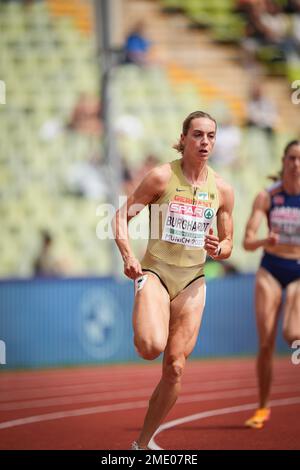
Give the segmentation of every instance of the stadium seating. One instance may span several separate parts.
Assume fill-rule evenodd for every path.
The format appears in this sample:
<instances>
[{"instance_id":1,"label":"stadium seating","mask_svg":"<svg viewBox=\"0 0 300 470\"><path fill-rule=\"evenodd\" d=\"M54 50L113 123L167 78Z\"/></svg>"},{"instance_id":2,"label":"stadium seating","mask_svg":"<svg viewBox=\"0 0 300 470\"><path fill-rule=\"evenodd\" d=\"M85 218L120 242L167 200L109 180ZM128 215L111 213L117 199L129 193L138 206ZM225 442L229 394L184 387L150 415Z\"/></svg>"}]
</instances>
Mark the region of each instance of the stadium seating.
<instances>
[{"instance_id":1,"label":"stadium seating","mask_svg":"<svg viewBox=\"0 0 300 470\"><path fill-rule=\"evenodd\" d=\"M68 2L38 1L24 7L18 2L0 3L0 62L1 78L6 84L6 105L0 105L0 233L3 249L1 254L0 273L1 277L30 276L33 271L33 262L39 246L41 229L49 229L55 238L57 253L71 260L73 275L107 275L115 270L112 256L113 242L109 240L98 240L96 236L97 219L96 210L99 203L108 201L105 193L95 201L75 194L65 185L73 164L85 162L102 148L100 138L78 134L66 130L67 123L81 93L85 92L93 96L99 96L100 70L95 58L94 36L89 29L88 12L85 16L86 25L77 21L81 6L68 6ZM214 106L194 80L174 80L174 68L151 67L143 69L133 65L122 65L114 71L112 82L115 130L120 154L131 168L137 168L149 154L154 154L162 162L170 161L178 156L172 147L180 135L182 121L190 111L199 108L221 115L227 104L216 101ZM256 130L245 134L240 152L239 168L221 168L222 175L232 183L236 191L235 232L235 246L232 261L241 271L248 271L256 267L259 254L249 255L242 250L241 243L245 224L254 194L266 184L265 174L276 172L280 166L280 152L289 136L278 136L278 154L271 157L265 135ZM201 15L211 18L211 11L215 9L214 23L209 25L219 33L225 17L229 20L232 2L215 1L185 1L185 10L196 16L195 8L201 5ZM133 245L140 254L146 242L136 240ZM164 1L163 5L177 7L183 2ZM147 212L140 216L146 225ZM219 13L223 19L219 21Z\"/></svg>"}]
</instances>

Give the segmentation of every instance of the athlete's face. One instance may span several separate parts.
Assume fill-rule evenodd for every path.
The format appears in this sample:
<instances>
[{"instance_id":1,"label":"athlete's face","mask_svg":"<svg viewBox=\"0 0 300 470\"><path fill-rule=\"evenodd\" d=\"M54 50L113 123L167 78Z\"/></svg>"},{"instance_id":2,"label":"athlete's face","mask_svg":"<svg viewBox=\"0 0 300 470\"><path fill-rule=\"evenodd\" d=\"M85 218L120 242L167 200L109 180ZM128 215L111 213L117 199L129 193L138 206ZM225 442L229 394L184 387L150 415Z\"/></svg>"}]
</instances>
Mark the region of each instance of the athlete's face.
<instances>
[{"instance_id":1,"label":"athlete's face","mask_svg":"<svg viewBox=\"0 0 300 470\"><path fill-rule=\"evenodd\" d=\"M296 144L290 147L287 153L284 157L283 159L284 169L284 174L289 177L293 178L296 177L300 177L300 145Z\"/></svg>"},{"instance_id":2,"label":"athlete's face","mask_svg":"<svg viewBox=\"0 0 300 470\"><path fill-rule=\"evenodd\" d=\"M187 135L181 135L181 141L184 147L183 155L188 157L190 156L202 160L208 160L209 156L212 152L216 137L216 127L215 122L207 118L196 118L191 121L189 129Z\"/></svg>"}]
</instances>

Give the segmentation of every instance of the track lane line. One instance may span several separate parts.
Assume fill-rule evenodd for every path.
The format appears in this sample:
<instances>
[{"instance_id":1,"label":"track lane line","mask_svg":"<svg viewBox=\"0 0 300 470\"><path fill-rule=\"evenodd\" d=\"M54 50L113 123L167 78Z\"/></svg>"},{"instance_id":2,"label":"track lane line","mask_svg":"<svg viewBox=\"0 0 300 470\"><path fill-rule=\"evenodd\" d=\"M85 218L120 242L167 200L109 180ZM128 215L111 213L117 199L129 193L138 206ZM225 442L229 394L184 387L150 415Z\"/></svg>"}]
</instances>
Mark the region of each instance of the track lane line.
<instances>
[{"instance_id":1,"label":"track lane line","mask_svg":"<svg viewBox=\"0 0 300 470\"><path fill-rule=\"evenodd\" d=\"M218 409L211 410L191 415L181 418L170 421L160 426L154 434L149 443L148 446L151 450L164 450L155 441L155 437L162 432L166 430L186 423L203 419L210 417L220 416L222 415L236 413L257 408L257 403L252 403L248 404L236 406ZM283 406L295 405L300 403L300 397L295 397L291 398L287 398L283 399L273 400L269 403L270 407Z\"/></svg>"},{"instance_id":2,"label":"track lane line","mask_svg":"<svg viewBox=\"0 0 300 470\"><path fill-rule=\"evenodd\" d=\"M119 403L108 405L100 405L95 407L83 408L72 410L60 411L37 415L29 416L0 423L0 430L40 422L44 422L59 419L95 414L124 410L128 410L148 407L148 400L143 400L143 401ZM250 391L246 390L239 390L236 394L228 396L220 395L219 399L235 398L236 397L256 396L257 390L258 389L254 388ZM189 395L181 397L178 401L178 405L183 404L201 401L201 395L198 394L194 395ZM210 399L211 401L211 394L209 394ZM289 390L289 394L293 391Z\"/></svg>"}]
</instances>

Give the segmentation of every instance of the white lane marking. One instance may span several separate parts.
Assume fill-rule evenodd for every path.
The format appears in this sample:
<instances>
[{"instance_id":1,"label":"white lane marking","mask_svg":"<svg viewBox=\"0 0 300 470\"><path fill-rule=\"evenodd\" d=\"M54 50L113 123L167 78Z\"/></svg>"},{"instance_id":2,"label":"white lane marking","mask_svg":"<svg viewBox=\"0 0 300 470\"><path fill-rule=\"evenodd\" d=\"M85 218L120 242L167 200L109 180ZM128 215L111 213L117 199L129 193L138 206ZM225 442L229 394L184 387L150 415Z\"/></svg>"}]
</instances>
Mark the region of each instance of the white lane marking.
<instances>
[{"instance_id":1,"label":"white lane marking","mask_svg":"<svg viewBox=\"0 0 300 470\"><path fill-rule=\"evenodd\" d=\"M30 400L13 402L7 402L0 405L0 411L8 411L46 407L59 406L72 404L97 402L138 397L139 398L148 398L152 392L152 388L145 388L125 391L97 393L89 394L74 395L67 397L58 397L35 400ZM186 390L183 390L182 394L178 401L179 404L185 396L188 396L190 401L207 401L242 396L250 396L255 393L257 389L254 385L254 381L252 381L252 387L248 387L243 390L239 387L238 389L224 390L224 386L221 386L220 390L215 389L207 393L199 393L193 396L190 392L202 392L201 384L196 383L194 386L188 386ZM279 386L273 386L273 393L295 392L300 389L300 383L299 385L291 383L287 383Z\"/></svg>"},{"instance_id":2,"label":"white lane marking","mask_svg":"<svg viewBox=\"0 0 300 470\"><path fill-rule=\"evenodd\" d=\"M89 408L83 408L75 410L66 411L50 413L39 415L22 418L0 423L0 430L28 424L59 419L101 413L113 411L127 410L146 407L148 405L148 401L141 401L139 402L132 402L122 403L111 405L103 405L95 407Z\"/></svg>"},{"instance_id":3,"label":"white lane marking","mask_svg":"<svg viewBox=\"0 0 300 470\"><path fill-rule=\"evenodd\" d=\"M148 406L148 400L143 401L119 403L110 405L100 405L95 407L55 412L21 418L0 423L0 430L34 423L79 416L125 410L129 410L139 408L144 408ZM251 390L239 390L234 394L230 395L226 392L220 394L219 399L225 398L223 399L242 396L256 395L258 389L254 388ZM200 401L203 395L195 394L197 395L189 395L181 397L178 401L178 404L189 403ZM212 394L210 394L208 399L212 399ZM288 391L292 393L292 390Z\"/></svg>"},{"instance_id":4,"label":"white lane marking","mask_svg":"<svg viewBox=\"0 0 300 470\"><path fill-rule=\"evenodd\" d=\"M97 383L84 383L73 385L56 386L51 386L27 389L13 390L0 392L0 402L10 402L14 400L23 400L48 398L57 396L75 395L76 393L93 392L103 392L114 393L114 389L116 386L117 391L128 387L128 389L135 388L136 384L139 380L121 381L113 384L102 379ZM254 374L252 378L237 377L229 379L209 380L201 383L201 390L209 390L221 384L225 386L238 385L243 382L251 384L256 383L256 379ZM277 376L274 383L280 384L285 382L287 380L291 379L291 374L282 374ZM194 384L199 384L199 381L195 382L192 381L185 375L183 383L183 387L188 387ZM143 376L143 385L147 387L147 381L148 379L152 387L154 377ZM189 378L195 379L195 375ZM160 374L160 370L157 379Z\"/></svg>"},{"instance_id":5,"label":"white lane marking","mask_svg":"<svg viewBox=\"0 0 300 470\"><path fill-rule=\"evenodd\" d=\"M156 443L154 439L157 435L166 430L185 423L194 421L210 417L223 415L227 414L236 413L257 408L257 403L252 403L248 404L236 406L206 411L191 415L181 418L170 421L160 426L154 434L149 443L148 446L151 450L164 450L163 448L159 447ZM300 397L296 397L294 398L289 398L274 400L269 403L270 407L283 406L298 404L300 403Z\"/></svg>"}]
</instances>

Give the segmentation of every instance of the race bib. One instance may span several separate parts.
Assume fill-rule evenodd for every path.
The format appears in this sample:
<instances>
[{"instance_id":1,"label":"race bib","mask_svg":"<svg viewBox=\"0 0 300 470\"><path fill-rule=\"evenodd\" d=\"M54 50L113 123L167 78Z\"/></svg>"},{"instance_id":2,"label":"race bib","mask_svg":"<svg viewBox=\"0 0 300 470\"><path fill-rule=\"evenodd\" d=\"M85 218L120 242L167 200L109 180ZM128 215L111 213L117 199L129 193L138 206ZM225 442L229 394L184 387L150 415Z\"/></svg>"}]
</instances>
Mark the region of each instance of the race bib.
<instances>
[{"instance_id":1,"label":"race bib","mask_svg":"<svg viewBox=\"0 0 300 470\"><path fill-rule=\"evenodd\" d=\"M284 244L296 245L300 245L300 209L292 207L276 207L271 211L270 218L271 228L274 232L279 234L279 243Z\"/></svg>"},{"instance_id":2,"label":"race bib","mask_svg":"<svg viewBox=\"0 0 300 470\"><path fill-rule=\"evenodd\" d=\"M169 204L164 226L162 237L162 240L183 245L194 248L203 248L205 236L214 221L215 215L215 209L210 208L199 205L185 204L172 201Z\"/></svg>"}]
</instances>

